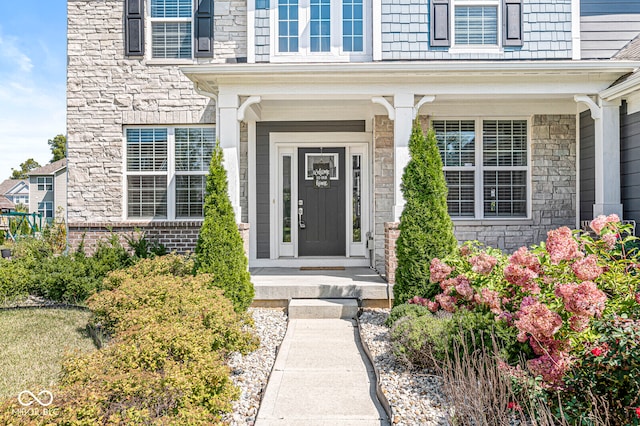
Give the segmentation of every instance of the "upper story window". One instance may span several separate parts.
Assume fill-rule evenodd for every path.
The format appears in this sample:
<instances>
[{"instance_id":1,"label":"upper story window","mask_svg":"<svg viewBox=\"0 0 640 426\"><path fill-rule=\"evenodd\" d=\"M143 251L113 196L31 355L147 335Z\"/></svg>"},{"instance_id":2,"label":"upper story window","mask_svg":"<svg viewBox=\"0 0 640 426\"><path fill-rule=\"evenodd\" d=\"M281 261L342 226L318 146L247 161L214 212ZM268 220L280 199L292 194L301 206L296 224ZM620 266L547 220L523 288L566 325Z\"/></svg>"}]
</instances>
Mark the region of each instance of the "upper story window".
<instances>
[{"instance_id":1,"label":"upper story window","mask_svg":"<svg viewBox=\"0 0 640 426\"><path fill-rule=\"evenodd\" d=\"M524 218L528 216L529 196L528 133L528 125L526 120L505 120L485 119L483 120L433 120L432 125L436 133L448 187L448 208L450 216L457 218L480 219L485 218Z\"/></svg>"},{"instance_id":2,"label":"upper story window","mask_svg":"<svg viewBox=\"0 0 640 426\"><path fill-rule=\"evenodd\" d=\"M152 58L171 58L190 59L192 56L192 0L151 0L151 12Z\"/></svg>"},{"instance_id":3,"label":"upper story window","mask_svg":"<svg viewBox=\"0 0 640 426\"><path fill-rule=\"evenodd\" d=\"M127 56L145 56L145 39L149 40L150 55L151 59L172 60L182 60L200 57L213 57L213 0L125 0L125 52Z\"/></svg>"},{"instance_id":4,"label":"upper story window","mask_svg":"<svg viewBox=\"0 0 640 426\"><path fill-rule=\"evenodd\" d=\"M277 6L272 18L273 38L272 59L289 61L310 59L315 60L335 60L341 57L347 60L370 60L371 51L370 8L366 7L364 0L342 0L338 1L324 0L277 0Z\"/></svg>"},{"instance_id":5,"label":"upper story window","mask_svg":"<svg viewBox=\"0 0 640 426\"><path fill-rule=\"evenodd\" d=\"M38 191L49 191L53 190L53 177L49 176L39 176L41 177L37 177L37 183Z\"/></svg>"},{"instance_id":6,"label":"upper story window","mask_svg":"<svg viewBox=\"0 0 640 426\"><path fill-rule=\"evenodd\" d=\"M430 43L432 47L452 47L465 50L490 49L499 49L503 47L518 47L523 45L522 18L522 0L431 0L430 7Z\"/></svg>"},{"instance_id":7,"label":"upper story window","mask_svg":"<svg viewBox=\"0 0 640 426\"><path fill-rule=\"evenodd\" d=\"M127 219L145 219L152 218L165 219L202 218L206 179L212 153L215 146L215 129L211 127L199 128L189 127L167 128L130 128L126 130L126 214Z\"/></svg>"},{"instance_id":8,"label":"upper story window","mask_svg":"<svg viewBox=\"0 0 640 426\"><path fill-rule=\"evenodd\" d=\"M456 2L454 17L454 21L455 45L476 46L498 46L498 9L497 5L480 6L464 5L457 5Z\"/></svg>"}]
</instances>

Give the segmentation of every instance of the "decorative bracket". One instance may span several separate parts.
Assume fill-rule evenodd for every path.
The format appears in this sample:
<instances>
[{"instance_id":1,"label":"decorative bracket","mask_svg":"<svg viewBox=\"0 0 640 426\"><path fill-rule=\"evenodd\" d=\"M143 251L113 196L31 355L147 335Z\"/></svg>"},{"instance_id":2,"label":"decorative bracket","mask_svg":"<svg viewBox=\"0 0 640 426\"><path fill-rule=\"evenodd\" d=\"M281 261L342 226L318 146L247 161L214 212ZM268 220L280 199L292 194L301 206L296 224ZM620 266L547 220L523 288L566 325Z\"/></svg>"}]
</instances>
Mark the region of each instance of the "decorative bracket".
<instances>
[{"instance_id":1,"label":"decorative bracket","mask_svg":"<svg viewBox=\"0 0 640 426\"><path fill-rule=\"evenodd\" d=\"M389 102L386 98L382 97L374 97L371 99L373 103L381 105L387 110L388 116L390 120L395 120L395 109Z\"/></svg>"},{"instance_id":2,"label":"decorative bracket","mask_svg":"<svg viewBox=\"0 0 640 426\"><path fill-rule=\"evenodd\" d=\"M584 103L589 107L591 114L592 119L596 120L602 118L602 111L601 107L596 104L590 96L584 95L574 95L574 101L578 103Z\"/></svg>"},{"instance_id":3,"label":"decorative bracket","mask_svg":"<svg viewBox=\"0 0 640 426\"><path fill-rule=\"evenodd\" d=\"M422 97L414 107L413 110L413 118L414 120L417 116L421 107L426 103L430 103L434 101L435 100L435 96L431 95L427 95Z\"/></svg>"},{"instance_id":4,"label":"decorative bracket","mask_svg":"<svg viewBox=\"0 0 640 426\"><path fill-rule=\"evenodd\" d=\"M238 109L237 113L237 117L238 121L244 121L247 108L255 104L257 104L261 102L261 96L249 96L242 104Z\"/></svg>"}]
</instances>

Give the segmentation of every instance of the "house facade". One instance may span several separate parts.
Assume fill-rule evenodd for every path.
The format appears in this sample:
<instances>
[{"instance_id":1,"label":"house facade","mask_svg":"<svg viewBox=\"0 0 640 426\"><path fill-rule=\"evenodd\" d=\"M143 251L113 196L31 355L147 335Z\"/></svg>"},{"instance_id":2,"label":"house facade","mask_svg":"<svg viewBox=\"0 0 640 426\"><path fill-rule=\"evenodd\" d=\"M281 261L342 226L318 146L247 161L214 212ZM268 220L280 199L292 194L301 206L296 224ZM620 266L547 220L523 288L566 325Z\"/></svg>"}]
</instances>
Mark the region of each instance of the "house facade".
<instances>
[{"instance_id":1,"label":"house facade","mask_svg":"<svg viewBox=\"0 0 640 426\"><path fill-rule=\"evenodd\" d=\"M414 119L436 130L449 189L449 209L459 241L474 239L509 251L545 239L547 230L564 225L575 228L583 217L624 211L621 193L603 189L620 184L621 106L634 104L635 90L604 96L640 66L640 56L614 57L640 33L640 28L626 29L629 22L640 23L640 11L622 1L532 0L243 0L217 1L203 0L68 0L68 220L70 244L77 244L83 236L88 243L112 231L125 233L140 228L173 250L192 251L202 219L202 202L209 157L217 139L223 149L231 202L246 243L251 266L371 265L393 281L393 244L404 203L401 191L401 173L409 158L408 141ZM608 27L622 42L594 48L601 38L585 34L586 22L620 9L629 19ZM593 127L593 200L584 200L582 129ZM601 3L608 9L591 13Z\"/></svg>"},{"instance_id":2,"label":"house facade","mask_svg":"<svg viewBox=\"0 0 640 426\"><path fill-rule=\"evenodd\" d=\"M14 207L21 205L28 209L29 205L29 184L27 179L8 179L0 183L0 196L3 196L14 205Z\"/></svg>"},{"instance_id":3,"label":"house facade","mask_svg":"<svg viewBox=\"0 0 640 426\"><path fill-rule=\"evenodd\" d=\"M42 217L48 220L52 220L60 214L66 214L67 198L67 159L62 159L46 165L32 170L28 173L29 179L29 212L36 212L42 214Z\"/></svg>"}]
</instances>

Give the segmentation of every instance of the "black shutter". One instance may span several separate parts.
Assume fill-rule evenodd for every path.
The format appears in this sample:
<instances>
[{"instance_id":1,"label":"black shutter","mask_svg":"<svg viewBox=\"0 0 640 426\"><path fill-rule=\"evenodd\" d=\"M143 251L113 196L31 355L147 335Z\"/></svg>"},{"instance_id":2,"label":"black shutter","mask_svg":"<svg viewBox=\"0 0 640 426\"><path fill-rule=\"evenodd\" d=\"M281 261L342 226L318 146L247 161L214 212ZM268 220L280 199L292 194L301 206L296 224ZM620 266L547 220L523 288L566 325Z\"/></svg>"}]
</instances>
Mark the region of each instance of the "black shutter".
<instances>
[{"instance_id":1,"label":"black shutter","mask_svg":"<svg viewBox=\"0 0 640 426\"><path fill-rule=\"evenodd\" d=\"M197 0L198 6L195 15L195 38L194 57L213 57L213 28L214 6L214 0Z\"/></svg>"},{"instance_id":2,"label":"black shutter","mask_svg":"<svg viewBox=\"0 0 640 426\"><path fill-rule=\"evenodd\" d=\"M503 46L523 46L522 27L522 0L503 0Z\"/></svg>"},{"instance_id":3,"label":"black shutter","mask_svg":"<svg viewBox=\"0 0 640 426\"><path fill-rule=\"evenodd\" d=\"M128 56L144 56L144 0L125 0L125 54Z\"/></svg>"},{"instance_id":4,"label":"black shutter","mask_svg":"<svg viewBox=\"0 0 640 426\"><path fill-rule=\"evenodd\" d=\"M431 46L451 46L450 35L450 0L431 0L430 17L430 42Z\"/></svg>"}]
</instances>

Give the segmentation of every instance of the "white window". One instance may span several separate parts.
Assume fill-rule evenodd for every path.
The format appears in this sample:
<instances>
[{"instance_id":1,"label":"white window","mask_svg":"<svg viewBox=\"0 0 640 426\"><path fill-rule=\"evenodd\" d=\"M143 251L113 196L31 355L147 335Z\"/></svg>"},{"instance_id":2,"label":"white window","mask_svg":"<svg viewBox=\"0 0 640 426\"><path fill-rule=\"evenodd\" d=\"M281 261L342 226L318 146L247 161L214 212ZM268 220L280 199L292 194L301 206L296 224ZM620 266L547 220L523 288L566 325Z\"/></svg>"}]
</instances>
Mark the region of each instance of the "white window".
<instances>
[{"instance_id":1,"label":"white window","mask_svg":"<svg viewBox=\"0 0 640 426\"><path fill-rule=\"evenodd\" d=\"M152 58L157 59L192 59L192 30L193 0L150 0L151 8L150 12L151 24L151 36Z\"/></svg>"},{"instance_id":2,"label":"white window","mask_svg":"<svg viewBox=\"0 0 640 426\"><path fill-rule=\"evenodd\" d=\"M53 203L49 201L38 202L38 213L43 215L44 218L53 218Z\"/></svg>"},{"instance_id":3,"label":"white window","mask_svg":"<svg viewBox=\"0 0 640 426\"><path fill-rule=\"evenodd\" d=\"M449 214L455 218L527 218L529 209L529 197L528 120L512 120L490 119L472 120L433 120L432 125L435 131L443 164L443 168L448 187L448 204Z\"/></svg>"},{"instance_id":4,"label":"white window","mask_svg":"<svg viewBox=\"0 0 640 426\"><path fill-rule=\"evenodd\" d=\"M215 129L210 127L205 128L185 127L168 128L126 128L126 218L131 219L150 218L163 219L202 218L206 178L212 153L215 146Z\"/></svg>"},{"instance_id":5,"label":"white window","mask_svg":"<svg viewBox=\"0 0 640 426\"><path fill-rule=\"evenodd\" d=\"M37 177L37 183L38 191L49 191L53 190L53 177L49 176L39 176L41 177Z\"/></svg>"},{"instance_id":6,"label":"white window","mask_svg":"<svg viewBox=\"0 0 640 426\"><path fill-rule=\"evenodd\" d=\"M454 39L454 46L461 48L497 48L499 44L499 16L500 10L498 0L454 0L453 27Z\"/></svg>"},{"instance_id":7,"label":"white window","mask_svg":"<svg viewBox=\"0 0 640 426\"><path fill-rule=\"evenodd\" d=\"M370 4L362 0L275 0L276 4L275 11L272 15L272 59L294 61L309 56L316 60L334 60L341 57L347 60L369 60L371 56Z\"/></svg>"}]
</instances>

